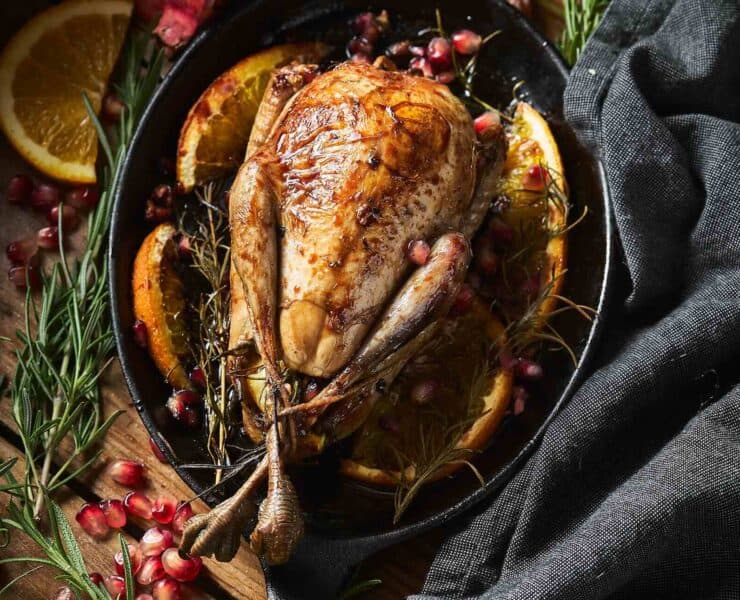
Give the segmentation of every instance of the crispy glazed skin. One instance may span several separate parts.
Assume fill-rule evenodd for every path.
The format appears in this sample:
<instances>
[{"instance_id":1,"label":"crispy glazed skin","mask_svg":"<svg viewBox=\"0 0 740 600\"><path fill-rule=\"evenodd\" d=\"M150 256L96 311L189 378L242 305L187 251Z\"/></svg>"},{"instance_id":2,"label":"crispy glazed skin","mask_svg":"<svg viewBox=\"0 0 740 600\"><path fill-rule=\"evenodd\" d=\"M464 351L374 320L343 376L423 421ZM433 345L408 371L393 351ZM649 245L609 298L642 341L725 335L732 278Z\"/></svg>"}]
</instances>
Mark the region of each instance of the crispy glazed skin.
<instances>
[{"instance_id":1,"label":"crispy glazed skin","mask_svg":"<svg viewBox=\"0 0 740 600\"><path fill-rule=\"evenodd\" d=\"M470 212L475 182L475 137L469 112L442 84L403 73L383 71L370 66L346 63L318 77L293 96L264 143L242 167L251 184L270 188L259 192L273 199L281 234L274 258L264 252L240 256L242 281L252 281L259 271L279 272L277 318L282 355L288 366L311 375L328 377L346 364L410 270L404 251L408 241L418 239L432 241L447 231L466 230L462 217ZM256 220L269 227L273 218L267 214L249 215L232 206L232 237L248 236ZM266 210L267 202L251 205L250 210ZM279 265L265 265L265 260L279 261Z\"/></svg>"}]
</instances>

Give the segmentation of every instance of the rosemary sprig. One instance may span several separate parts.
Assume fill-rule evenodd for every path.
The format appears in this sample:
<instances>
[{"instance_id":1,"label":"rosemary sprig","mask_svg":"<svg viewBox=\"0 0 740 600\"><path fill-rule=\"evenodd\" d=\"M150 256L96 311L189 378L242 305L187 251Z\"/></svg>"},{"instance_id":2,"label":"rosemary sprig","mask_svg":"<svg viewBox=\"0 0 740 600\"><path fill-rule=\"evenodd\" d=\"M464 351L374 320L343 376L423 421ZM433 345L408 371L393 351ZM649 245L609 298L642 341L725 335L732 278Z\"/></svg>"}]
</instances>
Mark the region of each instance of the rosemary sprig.
<instances>
[{"instance_id":1,"label":"rosemary sprig","mask_svg":"<svg viewBox=\"0 0 740 600\"><path fill-rule=\"evenodd\" d=\"M571 65L575 63L586 43L597 27L605 10L609 4L609 0L563 0L563 10L564 28L560 43L561 50L566 61Z\"/></svg>"},{"instance_id":2,"label":"rosemary sprig","mask_svg":"<svg viewBox=\"0 0 740 600\"><path fill-rule=\"evenodd\" d=\"M216 204L223 187L210 182L196 193L199 203L198 210L189 213L195 222L193 227L180 218L179 227L182 234L188 236L191 245L192 267L202 278L206 289L199 296L195 308L198 318L198 330L195 359L206 378L205 401L208 434L208 448L215 465L228 466L231 462L226 443L230 428L227 416L227 404L231 387L227 373L227 365L230 319L230 290L228 278L230 261L228 214ZM215 483L221 482L222 470L218 469L215 474Z\"/></svg>"},{"instance_id":3,"label":"rosemary sprig","mask_svg":"<svg viewBox=\"0 0 740 600\"><path fill-rule=\"evenodd\" d=\"M13 415L24 451L24 476L20 482L10 473L16 459L5 460L0 466L0 475L5 481L0 490L10 496L9 513L0 520L0 541L8 542L11 528L25 533L42 551L46 558L24 557L3 560L50 566L59 570L61 578L78 594L100 599L109 597L105 590L96 588L91 582L70 527L59 508L51 499L54 492L87 469L97 458L96 446L118 416L117 412L104 419L100 399L99 380L111 360L114 346L109 314L108 265L106 246L114 193L119 183L123 162L137 124L158 82L164 56L161 51L154 54L143 76L141 72L148 50L148 36L133 34L129 38L121 66L123 75L115 88L125 107L115 130L107 132L96 116L87 98L82 96L98 135L105 159L100 175L100 202L89 218L86 244L81 256L73 261L67 257L60 242L60 260L42 278L41 292L36 302L28 290L25 301L25 329L17 332L19 344L16 349L17 367L10 391ZM62 446L69 447L68 458L58 465L52 464ZM42 531L40 519L45 505L49 531ZM62 227L60 210L60 241Z\"/></svg>"}]
</instances>

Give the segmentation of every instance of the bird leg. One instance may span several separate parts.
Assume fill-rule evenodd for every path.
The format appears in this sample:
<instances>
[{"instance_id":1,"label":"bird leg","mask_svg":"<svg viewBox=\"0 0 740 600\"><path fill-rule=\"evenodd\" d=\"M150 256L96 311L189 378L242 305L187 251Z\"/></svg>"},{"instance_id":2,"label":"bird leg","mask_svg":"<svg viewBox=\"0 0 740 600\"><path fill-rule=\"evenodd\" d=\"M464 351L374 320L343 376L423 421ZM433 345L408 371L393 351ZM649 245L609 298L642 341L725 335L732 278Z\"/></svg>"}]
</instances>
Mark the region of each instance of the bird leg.
<instances>
[{"instance_id":1,"label":"bird leg","mask_svg":"<svg viewBox=\"0 0 740 600\"><path fill-rule=\"evenodd\" d=\"M410 341L428 326L448 312L464 279L471 257L470 245L461 233L449 233L440 237L433 246L427 263L414 271L389 305L382 317L363 345L344 369L310 402L294 405L282 411L281 416L297 413L320 414L327 406L346 399L348 391L357 381L374 372L380 363Z\"/></svg>"}]
</instances>

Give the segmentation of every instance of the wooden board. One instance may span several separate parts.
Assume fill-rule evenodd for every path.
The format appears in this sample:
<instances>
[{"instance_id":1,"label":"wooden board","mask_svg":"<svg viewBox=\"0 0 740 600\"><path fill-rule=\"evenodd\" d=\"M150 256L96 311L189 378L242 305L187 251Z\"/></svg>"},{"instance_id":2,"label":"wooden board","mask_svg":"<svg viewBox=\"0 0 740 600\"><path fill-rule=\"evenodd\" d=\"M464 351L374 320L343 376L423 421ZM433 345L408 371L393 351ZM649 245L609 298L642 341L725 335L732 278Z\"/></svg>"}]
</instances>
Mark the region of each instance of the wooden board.
<instances>
[{"instance_id":1,"label":"wooden board","mask_svg":"<svg viewBox=\"0 0 740 600\"><path fill-rule=\"evenodd\" d=\"M104 474L108 464L119 457L134 458L145 463L148 475L145 491L153 497L164 490L180 499L191 497L192 493L169 466L159 463L148 450L148 436L133 407L116 363L106 375L104 388L105 410L107 414L119 408L125 412L115 423L104 442L100 464L77 483L75 489L84 489L86 498L120 498L127 492ZM382 580L383 584L359 597L386 600L397 599L419 591L432 559L444 536L444 531L435 531L390 548L371 558L360 569L358 580L377 578ZM191 590L190 598L233 598L248 600L266 599L264 576L256 558L244 542L236 559L228 564L208 560L198 585ZM117 547L117 537L112 536L102 542L92 542L74 522L74 515L83 500L71 490L66 490L57 497L79 536L88 566L104 574L114 572L111 558ZM46 224L40 215L9 205L2 196L0 203L0 248L5 248L10 241L32 234ZM22 295L0 273L0 335L12 337L16 329L22 325ZM18 583L13 594L24 599L51 598L59 585L51 569L44 568ZM4 41L35 11L47 4L42 0L28 0L23 3L11 3L2 9L4 18L0 24L0 40ZM0 190L14 173L32 173L10 147L4 137L0 137ZM2 556L20 556L37 553L32 544L18 536L2 552ZM12 375L14 367L12 346L0 343L0 374ZM539 11L547 32L553 37L559 35L560 25L547 11ZM0 401L0 421L12 428L11 408L6 398ZM0 457L20 456L18 449L0 436ZM5 583L25 570L20 567L0 569L0 583ZM70 240L70 248L80 247L82 237L80 232ZM205 510L204 503L194 502L195 511ZM0 261L5 272L8 265L4 256ZM0 503L0 511L5 509L4 498ZM146 527L147 523L137 522L138 527Z\"/></svg>"}]
</instances>

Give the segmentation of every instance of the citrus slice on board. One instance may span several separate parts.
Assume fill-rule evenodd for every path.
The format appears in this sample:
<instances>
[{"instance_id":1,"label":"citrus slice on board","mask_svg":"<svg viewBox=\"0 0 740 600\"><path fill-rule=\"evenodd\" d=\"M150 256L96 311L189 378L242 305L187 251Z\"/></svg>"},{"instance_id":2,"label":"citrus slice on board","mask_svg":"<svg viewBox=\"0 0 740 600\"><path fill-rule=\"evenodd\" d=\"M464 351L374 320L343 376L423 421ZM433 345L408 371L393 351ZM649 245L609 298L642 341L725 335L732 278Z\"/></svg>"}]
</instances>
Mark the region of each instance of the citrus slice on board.
<instances>
[{"instance_id":1,"label":"citrus slice on board","mask_svg":"<svg viewBox=\"0 0 740 600\"><path fill-rule=\"evenodd\" d=\"M195 186L237 170L243 161L251 128L271 74L274 69L295 60L303 62L317 62L326 52L326 46L318 43L303 43L278 45L249 56L225 72L206 89L190 110L180 134L177 153L177 180L186 192Z\"/></svg>"},{"instance_id":2,"label":"citrus slice on board","mask_svg":"<svg viewBox=\"0 0 740 600\"><path fill-rule=\"evenodd\" d=\"M496 275L498 287L492 295L511 319L516 320L526 311L535 312L529 316L533 330L541 329L558 301L557 296L562 288L567 261L568 191L562 159L552 132L545 119L529 104L520 101L515 111L513 123L507 128L508 150L498 190L499 198L504 200L503 208L495 220L509 228L512 238L501 258L502 267ZM521 292L522 288L529 291L529 297ZM514 302L508 303L508 296L515 298ZM525 302L515 306L523 297Z\"/></svg>"},{"instance_id":3,"label":"citrus slice on board","mask_svg":"<svg viewBox=\"0 0 740 600\"><path fill-rule=\"evenodd\" d=\"M482 301L475 299L472 309L466 315L444 318L440 333L404 367L387 392L376 404L363 425L355 435L350 457L341 462L340 471L346 476L368 483L384 486L397 486L401 481L412 482L422 474L426 483L450 475L472 457L473 452L484 449L508 408L513 381L512 371L499 368L495 359L496 351L505 342L505 328Z\"/></svg>"},{"instance_id":4,"label":"citrus slice on board","mask_svg":"<svg viewBox=\"0 0 740 600\"><path fill-rule=\"evenodd\" d=\"M172 224L164 223L155 228L144 240L135 258L132 280L134 312L135 318L144 322L147 330L148 350L157 367L171 386L177 389L191 388L182 360L188 355L188 335L185 320L186 303L183 283L175 269L177 255L176 230Z\"/></svg>"},{"instance_id":5,"label":"citrus slice on board","mask_svg":"<svg viewBox=\"0 0 740 600\"><path fill-rule=\"evenodd\" d=\"M122 0L67 0L38 14L19 30L0 54L0 125L11 143L26 160L46 175L61 180L78 183L95 183L95 165L98 144L94 127L83 101L82 94L86 93L95 111L99 111L109 78L117 60L127 32L132 6L130 2Z\"/></svg>"}]
</instances>

